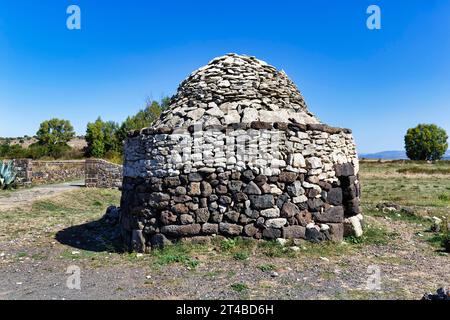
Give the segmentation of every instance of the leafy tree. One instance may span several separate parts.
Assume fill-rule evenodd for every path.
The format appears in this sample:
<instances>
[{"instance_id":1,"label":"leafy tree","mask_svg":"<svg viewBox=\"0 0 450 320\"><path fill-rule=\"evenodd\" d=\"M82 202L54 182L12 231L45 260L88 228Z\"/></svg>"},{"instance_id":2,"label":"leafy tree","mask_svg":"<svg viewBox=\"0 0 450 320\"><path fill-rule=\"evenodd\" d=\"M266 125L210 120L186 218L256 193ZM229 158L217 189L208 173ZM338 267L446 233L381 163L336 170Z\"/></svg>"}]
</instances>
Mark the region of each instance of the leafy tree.
<instances>
[{"instance_id":1,"label":"leafy tree","mask_svg":"<svg viewBox=\"0 0 450 320\"><path fill-rule=\"evenodd\" d=\"M103 157L107 152L112 151L120 151L121 146L116 137L116 133L119 128L118 124L111 121L105 122L99 117L96 121L92 123L88 123L87 128L85 139L86 139L88 145L87 150L87 156L96 157Z\"/></svg>"},{"instance_id":2,"label":"leafy tree","mask_svg":"<svg viewBox=\"0 0 450 320\"><path fill-rule=\"evenodd\" d=\"M441 159L447 150L448 148L448 136L445 130L434 124L419 124L417 127L408 129L405 139L405 147L408 157L412 160L430 160L432 161Z\"/></svg>"},{"instance_id":3,"label":"leafy tree","mask_svg":"<svg viewBox=\"0 0 450 320\"><path fill-rule=\"evenodd\" d=\"M121 125L116 135L118 140L122 145L127 136L127 132L133 130L138 130L146 127L150 127L154 121L158 119L162 112L169 106L170 102L170 97L165 97L159 102L152 100L148 100L144 109L138 111L138 113L133 116L129 116Z\"/></svg>"},{"instance_id":4,"label":"leafy tree","mask_svg":"<svg viewBox=\"0 0 450 320\"><path fill-rule=\"evenodd\" d=\"M64 120L55 118L50 120L47 120L41 123L36 135L38 142L42 145L49 146L47 147L51 148L56 145L66 145L75 135L73 128L71 124L68 120Z\"/></svg>"}]
</instances>

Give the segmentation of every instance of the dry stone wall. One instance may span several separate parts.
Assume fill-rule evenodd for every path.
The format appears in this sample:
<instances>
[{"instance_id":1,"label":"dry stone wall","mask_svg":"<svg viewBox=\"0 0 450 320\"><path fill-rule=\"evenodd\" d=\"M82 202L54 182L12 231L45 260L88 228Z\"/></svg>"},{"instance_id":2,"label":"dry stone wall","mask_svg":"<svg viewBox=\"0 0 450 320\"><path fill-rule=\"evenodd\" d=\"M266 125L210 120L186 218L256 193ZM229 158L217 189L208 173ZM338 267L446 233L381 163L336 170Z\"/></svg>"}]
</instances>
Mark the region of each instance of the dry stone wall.
<instances>
[{"instance_id":1,"label":"dry stone wall","mask_svg":"<svg viewBox=\"0 0 450 320\"><path fill-rule=\"evenodd\" d=\"M88 188L92 187L101 188L120 188L122 184L122 165L115 164L104 160L98 159L87 159L85 163L85 184Z\"/></svg>"},{"instance_id":2,"label":"dry stone wall","mask_svg":"<svg viewBox=\"0 0 450 320\"><path fill-rule=\"evenodd\" d=\"M96 159L92 159L72 161L68 160L60 161L38 161L30 159L13 159L15 169L17 173L16 182L18 186L27 186L45 184L68 181L81 180L85 180L86 187L109 188L120 188L122 183L122 165L115 164L104 160Z\"/></svg>"},{"instance_id":3,"label":"dry stone wall","mask_svg":"<svg viewBox=\"0 0 450 320\"><path fill-rule=\"evenodd\" d=\"M80 180L84 179L84 160L74 161L40 161L29 159L13 159L14 167L17 173L16 182L18 186L29 186L32 184L38 185L58 182Z\"/></svg>"},{"instance_id":4,"label":"dry stone wall","mask_svg":"<svg viewBox=\"0 0 450 320\"><path fill-rule=\"evenodd\" d=\"M45 184L53 182L60 182L69 181L80 180L84 179L84 160L76 160L72 161L32 161L32 184Z\"/></svg>"}]
</instances>

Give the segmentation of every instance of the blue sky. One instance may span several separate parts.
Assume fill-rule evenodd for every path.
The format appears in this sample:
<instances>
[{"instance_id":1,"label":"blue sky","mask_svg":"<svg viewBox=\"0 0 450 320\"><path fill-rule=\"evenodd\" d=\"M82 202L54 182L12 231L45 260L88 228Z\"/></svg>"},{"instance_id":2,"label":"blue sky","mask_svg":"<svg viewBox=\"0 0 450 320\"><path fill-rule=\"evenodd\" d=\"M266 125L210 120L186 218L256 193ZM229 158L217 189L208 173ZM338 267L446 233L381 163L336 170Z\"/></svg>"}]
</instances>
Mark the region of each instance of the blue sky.
<instances>
[{"instance_id":1,"label":"blue sky","mask_svg":"<svg viewBox=\"0 0 450 320\"><path fill-rule=\"evenodd\" d=\"M322 121L332 125L352 128L361 153L403 148L403 137L406 129L421 122L433 122L450 131L450 0L332 1L327 0L309 1L204 1L70 0L12 1L0 0L0 136L34 135L41 121L54 117L69 119L79 134L83 134L87 123L100 115L103 119L119 121L143 107L147 96L156 99L174 93L179 83L192 71L210 61L213 57L232 52L253 55L287 72L301 90L310 108ZM366 8L371 4L380 5L382 15L382 30L366 29ZM66 8L72 4L80 5L82 17L82 30L66 29Z\"/></svg>"}]
</instances>

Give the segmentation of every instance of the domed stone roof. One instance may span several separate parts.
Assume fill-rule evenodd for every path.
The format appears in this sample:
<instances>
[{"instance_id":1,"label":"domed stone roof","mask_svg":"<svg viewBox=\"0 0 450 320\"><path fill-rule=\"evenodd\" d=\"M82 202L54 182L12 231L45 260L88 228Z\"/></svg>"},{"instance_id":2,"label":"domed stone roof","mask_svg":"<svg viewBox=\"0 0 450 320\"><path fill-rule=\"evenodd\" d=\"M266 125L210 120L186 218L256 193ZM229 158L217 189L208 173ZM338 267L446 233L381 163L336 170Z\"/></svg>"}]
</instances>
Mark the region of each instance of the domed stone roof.
<instances>
[{"instance_id":1,"label":"domed stone roof","mask_svg":"<svg viewBox=\"0 0 450 320\"><path fill-rule=\"evenodd\" d=\"M194 124L217 125L225 125L233 123L248 123L253 121L274 122L295 122L303 124L316 124L320 121L307 110L307 106L301 94L295 85L283 71L279 71L274 67L254 57L245 56L234 54L227 55L213 59L209 64L195 71L185 80L180 85L176 94L172 98L169 108L162 113L159 119L155 122L154 127L185 127Z\"/></svg>"}]
</instances>

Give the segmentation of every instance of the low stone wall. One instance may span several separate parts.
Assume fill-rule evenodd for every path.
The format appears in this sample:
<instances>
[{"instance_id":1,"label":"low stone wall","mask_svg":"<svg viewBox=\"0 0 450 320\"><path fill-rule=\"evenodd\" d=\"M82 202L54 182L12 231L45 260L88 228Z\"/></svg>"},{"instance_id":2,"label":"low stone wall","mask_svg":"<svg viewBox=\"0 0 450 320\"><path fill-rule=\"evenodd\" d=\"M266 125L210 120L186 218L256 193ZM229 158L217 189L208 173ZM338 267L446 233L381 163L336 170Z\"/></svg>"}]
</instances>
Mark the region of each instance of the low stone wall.
<instances>
[{"instance_id":1,"label":"low stone wall","mask_svg":"<svg viewBox=\"0 0 450 320\"><path fill-rule=\"evenodd\" d=\"M55 182L60 182L69 181L80 180L84 179L85 171L84 167L85 165L84 160L72 160L68 161L32 161L32 184L45 184Z\"/></svg>"},{"instance_id":2,"label":"low stone wall","mask_svg":"<svg viewBox=\"0 0 450 320\"><path fill-rule=\"evenodd\" d=\"M80 180L84 179L87 187L108 188L119 188L122 183L122 166L103 160L92 159L84 160L50 161L37 161L29 159L13 159L15 169L17 172L17 185L22 187L39 184L44 184L67 181Z\"/></svg>"},{"instance_id":3,"label":"low stone wall","mask_svg":"<svg viewBox=\"0 0 450 320\"><path fill-rule=\"evenodd\" d=\"M86 187L107 188L120 188L122 185L122 166L117 164L111 163L107 161L99 159L87 159L85 162L85 183Z\"/></svg>"},{"instance_id":4,"label":"low stone wall","mask_svg":"<svg viewBox=\"0 0 450 320\"><path fill-rule=\"evenodd\" d=\"M67 181L80 180L84 179L85 172L84 165L84 160L64 161L39 161L28 159L13 159L14 165L17 175L16 181L18 186L29 186L32 184L44 184Z\"/></svg>"},{"instance_id":5,"label":"low stone wall","mask_svg":"<svg viewBox=\"0 0 450 320\"><path fill-rule=\"evenodd\" d=\"M32 160L30 159L14 159L13 161L14 167L17 173L16 178L16 184L19 186L30 186L32 182Z\"/></svg>"}]
</instances>

